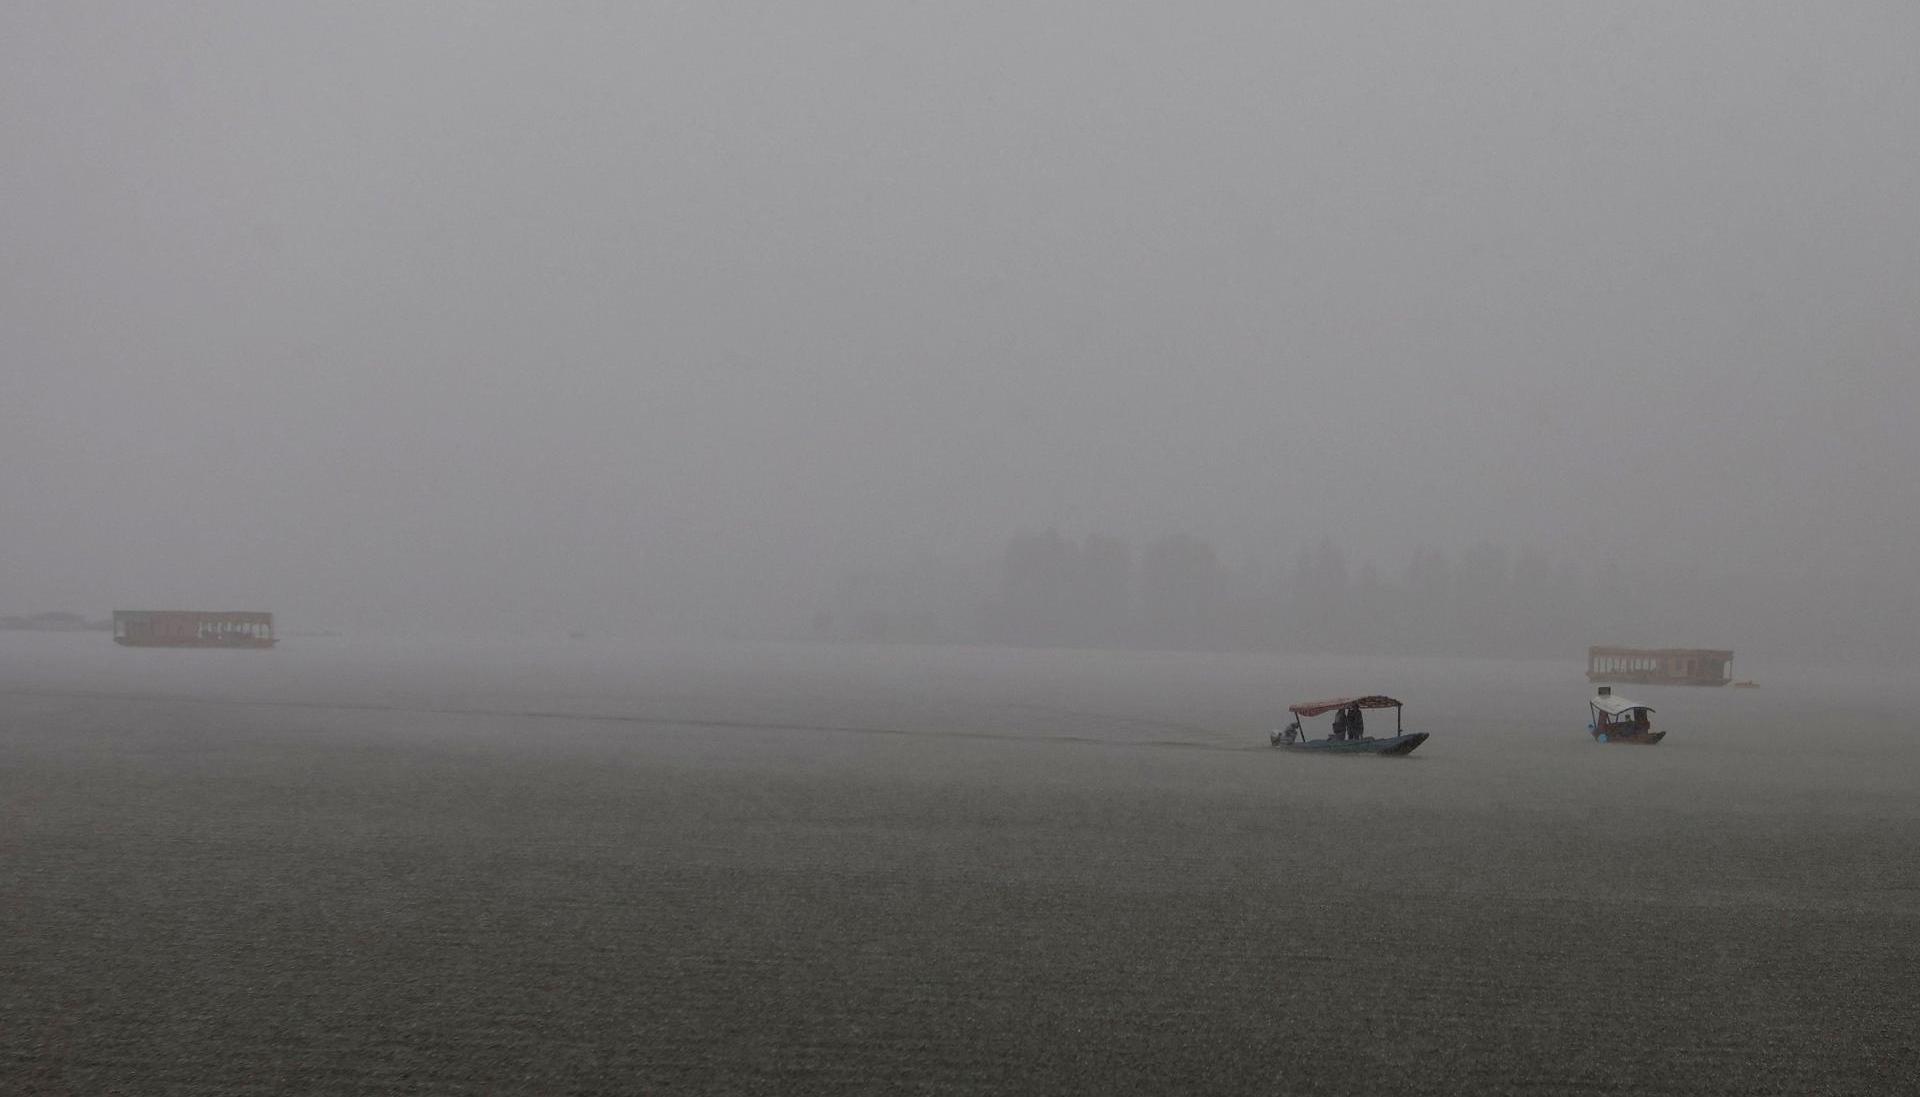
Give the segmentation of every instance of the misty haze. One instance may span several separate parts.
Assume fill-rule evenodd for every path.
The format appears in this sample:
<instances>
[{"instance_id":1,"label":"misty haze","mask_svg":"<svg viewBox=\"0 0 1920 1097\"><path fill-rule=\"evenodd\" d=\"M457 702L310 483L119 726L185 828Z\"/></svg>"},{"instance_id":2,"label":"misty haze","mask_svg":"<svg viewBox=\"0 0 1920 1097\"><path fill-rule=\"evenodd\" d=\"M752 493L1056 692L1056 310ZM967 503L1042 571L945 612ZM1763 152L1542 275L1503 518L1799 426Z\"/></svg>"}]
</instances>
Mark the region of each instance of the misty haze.
<instances>
[{"instance_id":1,"label":"misty haze","mask_svg":"<svg viewBox=\"0 0 1920 1097\"><path fill-rule=\"evenodd\" d=\"M38 4L0 11L0 1031L0 1092L969 1092L1896 1093L1920 1086L1920 723L1907 693L1920 639L1920 10L1906 4L932 5Z\"/></svg>"}]
</instances>

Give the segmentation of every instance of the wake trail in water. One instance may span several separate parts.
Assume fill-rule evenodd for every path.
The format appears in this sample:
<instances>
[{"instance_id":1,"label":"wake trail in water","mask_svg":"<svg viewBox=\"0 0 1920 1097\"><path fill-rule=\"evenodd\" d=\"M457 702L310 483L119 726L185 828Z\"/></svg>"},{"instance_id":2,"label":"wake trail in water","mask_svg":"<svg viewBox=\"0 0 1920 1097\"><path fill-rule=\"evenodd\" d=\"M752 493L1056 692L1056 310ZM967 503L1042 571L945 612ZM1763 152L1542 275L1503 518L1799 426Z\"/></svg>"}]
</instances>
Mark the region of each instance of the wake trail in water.
<instances>
[{"instance_id":1,"label":"wake trail in water","mask_svg":"<svg viewBox=\"0 0 1920 1097\"><path fill-rule=\"evenodd\" d=\"M1124 748L1144 748L1234 752L1265 749L1257 744L1245 745L1177 739L1127 740L1072 733L1028 733L982 730L885 727L862 725L679 717L541 709L484 708L460 706L415 705L375 702L286 700L204 697L174 694L68 690L0 689L0 696L131 702L148 702L219 707L358 712L618 724L641 727L788 732L1069 744ZM1087 720L1100 720L1215 736L1222 733L1201 727L1147 718L1120 716L1039 705L1015 704L1006 706Z\"/></svg>"}]
</instances>

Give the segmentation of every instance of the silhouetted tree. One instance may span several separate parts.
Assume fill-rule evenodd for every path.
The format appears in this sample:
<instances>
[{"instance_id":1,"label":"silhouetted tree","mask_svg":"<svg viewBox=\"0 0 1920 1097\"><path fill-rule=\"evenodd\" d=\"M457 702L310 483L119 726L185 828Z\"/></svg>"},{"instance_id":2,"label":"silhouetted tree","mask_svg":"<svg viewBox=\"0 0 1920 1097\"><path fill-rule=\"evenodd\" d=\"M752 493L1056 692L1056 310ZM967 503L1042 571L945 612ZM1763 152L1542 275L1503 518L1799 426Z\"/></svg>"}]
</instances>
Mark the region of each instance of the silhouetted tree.
<instances>
[{"instance_id":1,"label":"silhouetted tree","mask_svg":"<svg viewBox=\"0 0 1920 1097\"><path fill-rule=\"evenodd\" d=\"M1115 537L1094 533L1084 539L1074 577L1073 598L1078 640L1084 643L1114 645L1126 642L1132 611L1133 564L1131 551L1125 542Z\"/></svg>"},{"instance_id":2,"label":"silhouetted tree","mask_svg":"<svg viewBox=\"0 0 1920 1097\"><path fill-rule=\"evenodd\" d=\"M1221 573L1216 555L1210 544L1189 535L1175 534L1158 539L1148 546L1142 557L1140 602L1145 636L1153 645L1180 648L1205 648L1218 645L1217 621L1221 602Z\"/></svg>"}]
</instances>

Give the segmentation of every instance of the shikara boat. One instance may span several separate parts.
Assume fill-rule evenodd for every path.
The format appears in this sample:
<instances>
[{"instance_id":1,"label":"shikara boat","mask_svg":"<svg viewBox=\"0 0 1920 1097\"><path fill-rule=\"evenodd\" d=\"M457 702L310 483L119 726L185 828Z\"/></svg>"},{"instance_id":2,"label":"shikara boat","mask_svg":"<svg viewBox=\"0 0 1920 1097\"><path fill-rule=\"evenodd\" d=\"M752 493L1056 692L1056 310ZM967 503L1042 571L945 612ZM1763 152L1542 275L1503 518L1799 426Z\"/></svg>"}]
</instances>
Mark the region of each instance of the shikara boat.
<instances>
[{"instance_id":1,"label":"shikara boat","mask_svg":"<svg viewBox=\"0 0 1920 1097\"><path fill-rule=\"evenodd\" d=\"M1657 744L1667 735L1666 731L1652 729L1650 719L1653 709L1613 693L1610 686L1599 686L1597 695L1590 701L1591 719L1587 729L1595 740L1601 743L1625 743L1645 745Z\"/></svg>"},{"instance_id":2,"label":"shikara boat","mask_svg":"<svg viewBox=\"0 0 1920 1097\"><path fill-rule=\"evenodd\" d=\"M1270 743L1274 748L1315 753L1397 756L1409 754L1428 739L1427 732L1405 732L1401 723L1402 702L1383 695L1364 696L1336 698L1293 705L1289 710L1296 718L1287 727L1270 733ZM1392 736L1372 737L1364 734L1363 710L1393 708L1396 718L1396 730ZM1333 730L1326 739L1307 738L1302 726L1302 720L1322 715L1329 712L1336 713Z\"/></svg>"}]
</instances>

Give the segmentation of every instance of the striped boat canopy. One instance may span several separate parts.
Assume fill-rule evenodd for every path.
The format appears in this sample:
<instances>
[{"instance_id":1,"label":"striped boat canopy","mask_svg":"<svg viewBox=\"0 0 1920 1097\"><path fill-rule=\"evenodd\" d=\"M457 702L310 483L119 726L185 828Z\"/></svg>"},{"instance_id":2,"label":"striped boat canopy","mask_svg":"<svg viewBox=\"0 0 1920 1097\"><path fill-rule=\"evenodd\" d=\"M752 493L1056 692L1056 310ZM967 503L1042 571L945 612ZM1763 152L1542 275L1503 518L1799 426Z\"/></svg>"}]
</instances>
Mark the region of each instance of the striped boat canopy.
<instances>
[{"instance_id":1,"label":"striped boat canopy","mask_svg":"<svg viewBox=\"0 0 1920 1097\"><path fill-rule=\"evenodd\" d=\"M1290 706L1290 711L1297 716L1310 718L1333 710L1356 706L1363 709L1398 708L1403 705L1399 700L1383 695L1366 695L1368 696L1346 697L1303 703Z\"/></svg>"}]
</instances>

